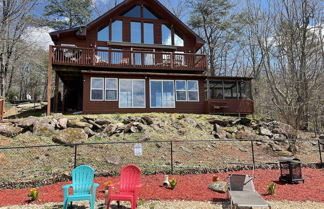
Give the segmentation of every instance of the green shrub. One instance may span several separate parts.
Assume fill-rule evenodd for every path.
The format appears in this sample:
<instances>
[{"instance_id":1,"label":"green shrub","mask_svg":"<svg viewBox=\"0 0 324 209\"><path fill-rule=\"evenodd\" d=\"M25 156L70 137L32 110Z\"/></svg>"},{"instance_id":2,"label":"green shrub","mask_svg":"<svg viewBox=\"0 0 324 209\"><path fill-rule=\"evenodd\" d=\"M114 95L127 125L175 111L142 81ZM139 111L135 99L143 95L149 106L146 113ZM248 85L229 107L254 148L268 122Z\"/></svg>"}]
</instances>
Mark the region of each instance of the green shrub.
<instances>
[{"instance_id":1,"label":"green shrub","mask_svg":"<svg viewBox=\"0 0 324 209\"><path fill-rule=\"evenodd\" d=\"M171 190L173 190L177 184L177 180L175 178L171 178L173 179L169 180L170 186L171 186Z\"/></svg>"},{"instance_id":2,"label":"green shrub","mask_svg":"<svg viewBox=\"0 0 324 209\"><path fill-rule=\"evenodd\" d=\"M267 194L271 195L275 195L276 191L276 185L273 183L271 183L267 185Z\"/></svg>"},{"instance_id":3,"label":"green shrub","mask_svg":"<svg viewBox=\"0 0 324 209\"><path fill-rule=\"evenodd\" d=\"M31 188L33 189L30 189L28 196L29 197L31 201L36 201L37 200L39 195L39 191L35 188Z\"/></svg>"}]
</instances>

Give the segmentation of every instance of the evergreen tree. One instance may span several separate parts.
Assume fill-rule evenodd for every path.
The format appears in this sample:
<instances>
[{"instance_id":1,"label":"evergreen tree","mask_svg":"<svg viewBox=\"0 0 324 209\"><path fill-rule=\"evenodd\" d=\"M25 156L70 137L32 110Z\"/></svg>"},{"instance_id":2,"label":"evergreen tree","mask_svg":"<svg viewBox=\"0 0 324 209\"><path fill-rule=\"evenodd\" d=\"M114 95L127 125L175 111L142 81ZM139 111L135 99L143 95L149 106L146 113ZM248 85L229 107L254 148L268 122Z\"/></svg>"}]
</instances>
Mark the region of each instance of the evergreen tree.
<instances>
[{"instance_id":1,"label":"evergreen tree","mask_svg":"<svg viewBox=\"0 0 324 209\"><path fill-rule=\"evenodd\" d=\"M189 21L189 25L206 41L206 45L204 47L204 53L208 53L210 71L209 74L213 76L217 74L226 74L227 69L226 68L227 63L226 62L229 48L231 48L231 43L235 41L240 32L239 24L237 24L237 19L240 14L231 14L234 7L230 0L188 0L187 2L191 10Z\"/></svg>"},{"instance_id":2,"label":"evergreen tree","mask_svg":"<svg viewBox=\"0 0 324 209\"><path fill-rule=\"evenodd\" d=\"M88 23L91 19L93 15L93 4L92 0L49 0L48 6L47 4L43 15L49 18L46 22L46 25L58 30L71 28L82 25Z\"/></svg>"}]
</instances>

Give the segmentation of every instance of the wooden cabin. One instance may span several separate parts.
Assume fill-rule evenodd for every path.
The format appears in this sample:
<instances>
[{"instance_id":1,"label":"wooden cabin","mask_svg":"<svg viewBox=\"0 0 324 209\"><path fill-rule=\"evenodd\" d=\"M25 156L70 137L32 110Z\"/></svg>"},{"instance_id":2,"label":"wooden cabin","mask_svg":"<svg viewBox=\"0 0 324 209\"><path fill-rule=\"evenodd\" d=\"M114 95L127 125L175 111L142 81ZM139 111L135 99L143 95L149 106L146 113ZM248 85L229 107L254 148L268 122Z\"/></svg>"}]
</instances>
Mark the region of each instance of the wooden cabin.
<instances>
[{"instance_id":1,"label":"wooden cabin","mask_svg":"<svg viewBox=\"0 0 324 209\"><path fill-rule=\"evenodd\" d=\"M51 86L52 70L55 70L55 87L53 99L49 101L48 114L52 111L68 113L79 112L86 114L115 113L163 112L174 113L236 113L249 114L253 112L253 104L252 97L244 96L240 93L242 81L250 83L251 79L246 78L242 79L234 78L237 87L230 90L225 80L231 78L207 78L207 56L196 52L204 45L204 41L193 31L176 17L157 0L126 0L85 26L52 32L50 35L55 45L50 47L49 65L48 74L49 78L48 89L48 98L51 98ZM216 83L222 80L223 98L218 97L219 90ZM233 96L227 97L227 91L232 91ZM59 88L60 83L63 83L63 88ZM236 108L246 105L250 107Z\"/></svg>"}]
</instances>

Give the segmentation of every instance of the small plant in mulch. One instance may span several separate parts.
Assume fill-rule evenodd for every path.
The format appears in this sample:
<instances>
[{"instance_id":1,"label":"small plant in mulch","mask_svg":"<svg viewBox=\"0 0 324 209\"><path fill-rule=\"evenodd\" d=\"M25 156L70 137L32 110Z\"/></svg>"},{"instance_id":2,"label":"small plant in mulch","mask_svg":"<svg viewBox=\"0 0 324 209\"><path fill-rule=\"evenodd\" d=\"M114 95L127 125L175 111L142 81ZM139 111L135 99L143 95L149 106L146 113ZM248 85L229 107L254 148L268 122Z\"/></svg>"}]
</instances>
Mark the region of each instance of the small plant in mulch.
<instances>
[{"instance_id":1,"label":"small plant in mulch","mask_svg":"<svg viewBox=\"0 0 324 209\"><path fill-rule=\"evenodd\" d=\"M31 188L28 194L28 196L31 202L33 201L37 201L39 196L39 192L36 188L32 188L32 190Z\"/></svg>"},{"instance_id":2,"label":"small plant in mulch","mask_svg":"<svg viewBox=\"0 0 324 209\"><path fill-rule=\"evenodd\" d=\"M169 180L170 185L170 189L173 190L175 189L173 188L175 188L177 184L177 180L175 178L171 178L173 179Z\"/></svg>"},{"instance_id":3,"label":"small plant in mulch","mask_svg":"<svg viewBox=\"0 0 324 209\"><path fill-rule=\"evenodd\" d=\"M269 184L268 184L266 188L268 196L269 195L275 195L276 191L276 184L275 183L271 183Z\"/></svg>"}]
</instances>

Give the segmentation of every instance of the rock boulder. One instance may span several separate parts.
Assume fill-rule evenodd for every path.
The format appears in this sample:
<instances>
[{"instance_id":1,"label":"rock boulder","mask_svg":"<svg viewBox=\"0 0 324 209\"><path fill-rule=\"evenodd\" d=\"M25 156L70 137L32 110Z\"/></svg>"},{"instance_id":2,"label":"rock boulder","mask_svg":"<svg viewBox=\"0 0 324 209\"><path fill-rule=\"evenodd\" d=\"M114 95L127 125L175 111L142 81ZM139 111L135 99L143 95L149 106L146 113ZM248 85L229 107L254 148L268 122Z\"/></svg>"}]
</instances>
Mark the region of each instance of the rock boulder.
<instances>
[{"instance_id":1,"label":"rock boulder","mask_svg":"<svg viewBox=\"0 0 324 209\"><path fill-rule=\"evenodd\" d=\"M214 183L209 184L208 189L209 189L216 192L225 193L228 191L228 186L227 182L223 181L215 181L217 182L212 182Z\"/></svg>"},{"instance_id":2,"label":"rock boulder","mask_svg":"<svg viewBox=\"0 0 324 209\"><path fill-rule=\"evenodd\" d=\"M88 136L83 129L79 128L69 128L59 131L58 132L53 138L53 142L61 144L69 144L80 143L84 143L88 138Z\"/></svg>"},{"instance_id":3,"label":"rock boulder","mask_svg":"<svg viewBox=\"0 0 324 209\"><path fill-rule=\"evenodd\" d=\"M4 123L0 124L0 134L7 137L13 137L19 134L23 131L23 128L17 127L10 123Z\"/></svg>"}]
</instances>

